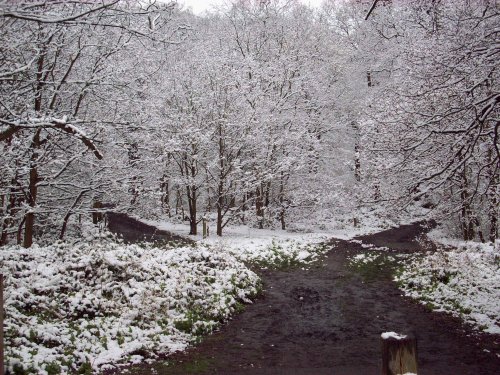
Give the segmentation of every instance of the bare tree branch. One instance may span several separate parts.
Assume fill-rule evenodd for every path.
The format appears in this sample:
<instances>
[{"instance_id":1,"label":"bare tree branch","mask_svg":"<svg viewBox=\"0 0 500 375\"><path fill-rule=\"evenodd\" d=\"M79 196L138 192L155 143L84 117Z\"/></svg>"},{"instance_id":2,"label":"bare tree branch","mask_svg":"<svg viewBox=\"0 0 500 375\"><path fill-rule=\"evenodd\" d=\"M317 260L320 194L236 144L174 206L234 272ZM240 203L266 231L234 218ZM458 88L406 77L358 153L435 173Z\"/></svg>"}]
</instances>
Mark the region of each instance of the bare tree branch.
<instances>
[{"instance_id":1,"label":"bare tree branch","mask_svg":"<svg viewBox=\"0 0 500 375\"><path fill-rule=\"evenodd\" d=\"M367 20L375 8L377 3L378 3L379 0L374 0L371 7L368 12L366 16L365 15L365 20Z\"/></svg>"},{"instance_id":2,"label":"bare tree branch","mask_svg":"<svg viewBox=\"0 0 500 375\"><path fill-rule=\"evenodd\" d=\"M7 121L0 119L0 123L1 122L8 125L7 129L0 131L0 142L8 139L20 130L28 128L32 129L37 128L54 128L75 136L82 141L87 148L92 151L99 160L103 159L103 156L94 143L91 139L87 137L84 133L74 126L65 122L61 120L54 119L49 122L44 122L22 125L17 125Z\"/></svg>"}]
</instances>

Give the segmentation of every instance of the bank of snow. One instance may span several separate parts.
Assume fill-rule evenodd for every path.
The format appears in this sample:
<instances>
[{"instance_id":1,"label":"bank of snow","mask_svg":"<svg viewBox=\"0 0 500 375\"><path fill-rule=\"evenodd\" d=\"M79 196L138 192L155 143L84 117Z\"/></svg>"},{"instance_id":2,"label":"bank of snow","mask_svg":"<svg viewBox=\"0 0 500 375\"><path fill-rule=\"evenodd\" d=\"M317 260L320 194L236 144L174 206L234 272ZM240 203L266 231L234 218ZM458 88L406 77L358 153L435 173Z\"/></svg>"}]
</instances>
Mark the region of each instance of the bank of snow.
<instances>
[{"instance_id":1,"label":"bank of snow","mask_svg":"<svg viewBox=\"0 0 500 375\"><path fill-rule=\"evenodd\" d=\"M194 237L189 235L189 226L183 223L162 222L146 220L141 220L142 222L187 238L194 239L199 243L221 251L226 251L243 262L255 264L264 267L277 267L299 265L306 265L319 259L328 249L322 244L332 236L324 232L293 232L281 230L263 229L252 228L244 225L226 227L222 237L212 234L203 240L201 233Z\"/></svg>"},{"instance_id":2,"label":"bank of snow","mask_svg":"<svg viewBox=\"0 0 500 375\"><path fill-rule=\"evenodd\" d=\"M436 252L428 253L423 256L415 257L406 261L404 269L396 278L406 295L417 299L435 310L448 312L463 319L477 328L489 333L500 334L500 243L494 244L486 244L448 240L438 240L441 244ZM436 241L437 236L435 231L430 237Z\"/></svg>"},{"instance_id":3,"label":"bank of snow","mask_svg":"<svg viewBox=\"0 0 500 375\"><path fill-rule=\"evenodd\" d=\"M183 349L201 334L209 332L258 292L260 278L229 253L214 251L204 246L163 249L142 245L126 245L114 243L93 243L69 247L63 244L25 249L18 247L5 247L0 250L1 271L5 276L5 340L7 368L11 371L23 369L26 373L49 374L77 372L86 373L113 367L115 363L134 363L159 353L169 353Z\"/></svg>"}]
</instances>

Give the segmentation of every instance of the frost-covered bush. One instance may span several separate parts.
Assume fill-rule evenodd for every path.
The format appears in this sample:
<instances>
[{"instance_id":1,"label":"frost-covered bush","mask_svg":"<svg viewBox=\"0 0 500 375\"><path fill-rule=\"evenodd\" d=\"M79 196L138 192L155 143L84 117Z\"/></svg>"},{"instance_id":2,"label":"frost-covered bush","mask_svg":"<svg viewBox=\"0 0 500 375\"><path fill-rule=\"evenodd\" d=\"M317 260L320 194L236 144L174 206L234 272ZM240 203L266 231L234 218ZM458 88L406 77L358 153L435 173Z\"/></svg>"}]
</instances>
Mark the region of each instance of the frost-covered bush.
<instances>
[{"instance_id":1,"label":"frost-covered bush","mask_svg":"<svg viewBox=\"0 0 500 375\"><path fill-rule=\"evenodd\" d=\"M480 329L490 333L500 333L500 249L492 244L482 244L467 242L462 242L457 249L449 250L442 249L434 253L429 253L425 256L407 262L403 271L396 279L407 296L419 299L423 303L436 310L449 312Z\"/></svg>"},{"instance_id":2,"label":"frost-covered bush","mask_svg":"<svg viewBox=\"0 0 500 375\"><path fill-rule=\"evenodd\" d=\"M40 374L52 374L78 371L82 372L108 368L113 364L136 362L156 353L170 353L184 348L199 335L210 331L259 291L259 277L228 253L216 252L205 247L190 247L163 249L142 245L126 245L114 243L96 243L92 244L79 244L72 247L63 244L25 249L18 247L5 247L0 250L1 271L5 276L5 323L6 361L8 369Z\"/></svg>"}]
</instances>

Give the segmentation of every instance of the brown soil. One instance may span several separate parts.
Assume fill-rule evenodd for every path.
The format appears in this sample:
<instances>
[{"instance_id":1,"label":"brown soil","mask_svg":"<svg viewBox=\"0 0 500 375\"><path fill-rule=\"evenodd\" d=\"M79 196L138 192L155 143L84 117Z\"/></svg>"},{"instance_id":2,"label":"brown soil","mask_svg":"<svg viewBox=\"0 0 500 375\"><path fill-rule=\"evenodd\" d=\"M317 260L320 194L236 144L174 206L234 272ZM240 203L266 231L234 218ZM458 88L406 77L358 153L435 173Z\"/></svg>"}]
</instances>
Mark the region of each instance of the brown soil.
<instances>
[{"instance_id":1,"label":"brown soil","mask_svg":"<svg viewBox=\"0 0 500 375\"><path fill-rule=\"evenodd\" d=\"M260 271L264 284L264 293L242 313L226 324L218 331L187 351L156 362L128 369L128 374L147 374L182 375L189 374L322 375L379 374L381 355L380 333L387 331L415 334L418 341L418 353L419 375L489 375L500 374L500 336L479 334L449 315L431 312L421 305L402 296L392 279L394 265L360 268L350 267L348 258L365 250L359 244L340 240L331 240L332 249L323 261L306 270ZM426 231L424 225L414 224L359 238L364 242L389 247L393 253L422 251L420 244L415 241L415 237Z\"/></svg>"}]
</instances>

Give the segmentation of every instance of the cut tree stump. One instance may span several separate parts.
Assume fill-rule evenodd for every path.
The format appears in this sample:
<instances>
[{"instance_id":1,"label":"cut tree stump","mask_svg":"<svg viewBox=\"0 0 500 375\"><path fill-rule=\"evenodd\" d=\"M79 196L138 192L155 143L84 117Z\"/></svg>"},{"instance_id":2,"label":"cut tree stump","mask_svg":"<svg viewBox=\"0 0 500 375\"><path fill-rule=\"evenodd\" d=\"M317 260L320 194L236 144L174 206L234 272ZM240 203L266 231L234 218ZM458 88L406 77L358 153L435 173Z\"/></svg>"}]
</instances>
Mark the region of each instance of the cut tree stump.
<instances>
[{"instance_id":1,"label":"cut tree stump","mask_svg":"<svg viewBox=\"0 0 500 375\"><path fill-rule=\"evenodd\" d=\"M386 332L381 334L382 344L382 375L418 374L417 359L417 347L416 338L412 335L404 335L393 332Z\"/></svg>"}]
</instances>

